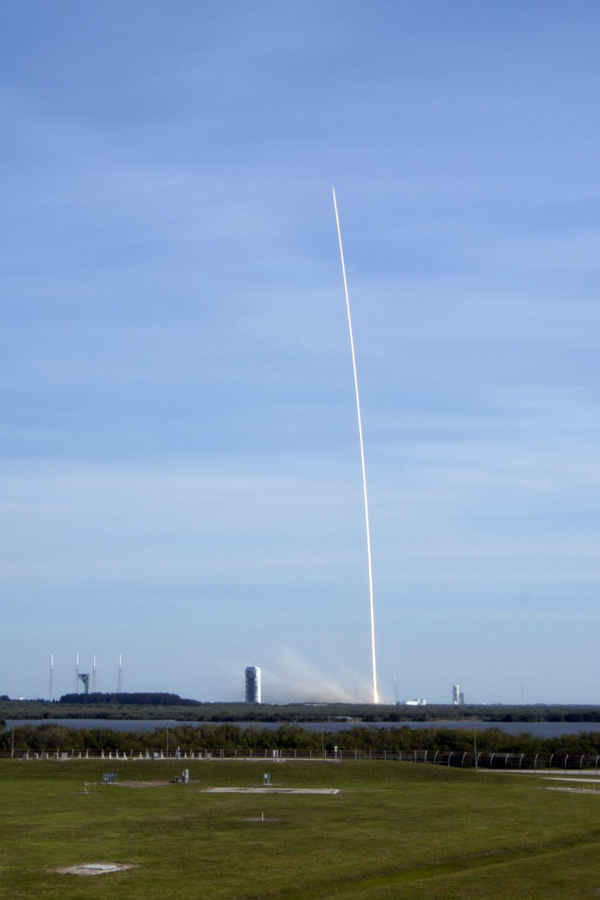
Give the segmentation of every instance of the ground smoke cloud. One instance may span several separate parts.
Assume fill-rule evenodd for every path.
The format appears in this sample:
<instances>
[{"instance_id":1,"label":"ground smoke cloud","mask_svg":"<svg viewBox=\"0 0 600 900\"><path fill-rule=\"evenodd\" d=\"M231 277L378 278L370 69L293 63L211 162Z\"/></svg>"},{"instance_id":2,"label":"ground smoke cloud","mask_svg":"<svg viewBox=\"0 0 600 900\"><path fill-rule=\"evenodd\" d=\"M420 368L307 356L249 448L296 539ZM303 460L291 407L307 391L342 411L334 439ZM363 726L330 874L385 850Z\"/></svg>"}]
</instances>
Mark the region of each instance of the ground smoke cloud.
<instances>
[{"instance_id":1,"label":"ground smoke cloud","mask_svg":"<svg viewBox=\"0 0 600 900\"><path fill-rule=\"evenodd\" d=\"M368 686L361 684L357 694L353 693L339 682L321 671L313 664L291 649L283 649L268 667L263 667L263 698L265 702L351 702L364 701L369 695Z\"/></svg>"}]
</instances>

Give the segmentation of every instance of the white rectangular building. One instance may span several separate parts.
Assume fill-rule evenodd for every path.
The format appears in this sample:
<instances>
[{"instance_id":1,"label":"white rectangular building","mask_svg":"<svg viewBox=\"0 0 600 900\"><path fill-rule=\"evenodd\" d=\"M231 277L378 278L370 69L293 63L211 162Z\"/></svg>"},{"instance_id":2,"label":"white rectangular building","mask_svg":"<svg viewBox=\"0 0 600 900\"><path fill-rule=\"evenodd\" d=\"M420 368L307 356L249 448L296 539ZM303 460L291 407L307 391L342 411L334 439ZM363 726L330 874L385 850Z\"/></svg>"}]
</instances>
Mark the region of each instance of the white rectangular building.
<instances>
[{"instance_id":1,"label":"white rectangular building","mask_svg":"<svg viewBox=\"0 0 600 900\"><path fill-rule=\"evenodd\" d=\"M262 700L261 669L257 666L248 666L245 670L245 703L260 704Z\"/></svg>"}]
</instances>

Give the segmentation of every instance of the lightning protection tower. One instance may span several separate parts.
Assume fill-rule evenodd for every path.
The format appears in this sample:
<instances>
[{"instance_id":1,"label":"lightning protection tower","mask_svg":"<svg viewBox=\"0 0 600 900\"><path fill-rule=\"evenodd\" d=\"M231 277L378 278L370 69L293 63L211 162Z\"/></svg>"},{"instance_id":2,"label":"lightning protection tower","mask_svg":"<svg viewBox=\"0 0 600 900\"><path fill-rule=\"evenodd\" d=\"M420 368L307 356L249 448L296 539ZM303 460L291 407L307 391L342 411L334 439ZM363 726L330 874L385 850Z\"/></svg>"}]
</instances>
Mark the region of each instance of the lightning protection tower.
<instances>
[{"instance_id":1,"label":"lightning protection tower","mask_svg":"<svg viewBox=\"0 0 600 900\"><path fill-rule=\"evenodd\" d=\"M119 657L118 671L117 678L117 692L122 694L123 688L123 654L121 653Z\"/></svg>"},{"instance_id":2,"label":"lightning protection tower","mask_svg":"<svg viewBox=\"0 0 600 900\"><path fill-rule=\"evenodd\" d=\"M54 654L50 654L49 661L49 671L48 692L49 700L53 702L54 696L54 672L55 668L54 659Z\"/></svg>"},{"instance_id":3,"label":"lightning protection tower","mask_svg":"<svg viewBox=\"0 0 600 900\"><path fill-rule=\"evenodd\" d=\"M74 684L74 688L76 694L79 690L79 671L80 659L79 652L76 653L75 661Z\"/></svg>"}]
</instances>

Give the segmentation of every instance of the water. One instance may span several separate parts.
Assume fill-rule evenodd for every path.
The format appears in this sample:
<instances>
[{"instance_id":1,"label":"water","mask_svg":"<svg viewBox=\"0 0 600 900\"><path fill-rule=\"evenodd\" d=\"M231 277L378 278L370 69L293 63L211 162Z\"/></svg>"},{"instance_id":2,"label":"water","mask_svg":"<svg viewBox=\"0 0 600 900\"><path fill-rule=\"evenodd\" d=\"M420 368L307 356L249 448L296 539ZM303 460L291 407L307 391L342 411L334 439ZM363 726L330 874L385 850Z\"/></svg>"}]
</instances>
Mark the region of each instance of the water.
<instances>
[{"instance_id":1,"label":"water","mask_svg":"<svg viewBox=\"0 0 600 900\"><path fill-rule=\"evenodd\" d=\"M60 719L6 719L6 728L28 725L34 726L55 724L74 729L101 729L117 731L151 731L182 726L198 727L202 726L231 725L241 728L249 728L275 730L286 724L295 725L309 731L318 732L337 732L349 730L356 727L372 729L376 728L445 729L483 730L494 728L512 735L526 732L538 738L549 738L585 732L600 732L600 722L486 722L478 720L452 720L389 722L300 722L294 723L272 722L211 722L159 720Z\"/></svg>"}]
</instances>

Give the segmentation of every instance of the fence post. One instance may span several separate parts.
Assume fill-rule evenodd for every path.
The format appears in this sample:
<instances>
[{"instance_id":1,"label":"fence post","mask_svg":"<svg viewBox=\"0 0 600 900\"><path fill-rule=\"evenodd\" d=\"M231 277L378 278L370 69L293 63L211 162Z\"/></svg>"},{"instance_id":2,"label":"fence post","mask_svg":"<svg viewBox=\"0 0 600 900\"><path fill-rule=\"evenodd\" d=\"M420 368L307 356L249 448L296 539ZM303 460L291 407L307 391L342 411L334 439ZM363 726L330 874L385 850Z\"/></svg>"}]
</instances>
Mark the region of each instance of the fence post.
<instances>
[{"instance_id":1,"label":"fence post","mask_svg":"<svg viewBox=\"0 0 600 900\"><path fill-rule=\"evenodd\" d=\"M454 752L449 752L448 760L447 765L450 766L451 760L453 753Z\"/></svg>"},{"instance_id":2,"label":"fence post","mask_svg":"<svg viewBox=\"0 0 600 900\"><path fill-rule=\"evenodd\" d=\"M569 756L569 754L566 754L565 757L563 765L564 770L565 769L567 769L567 763Z\"/></svg>"}]
</instances>

